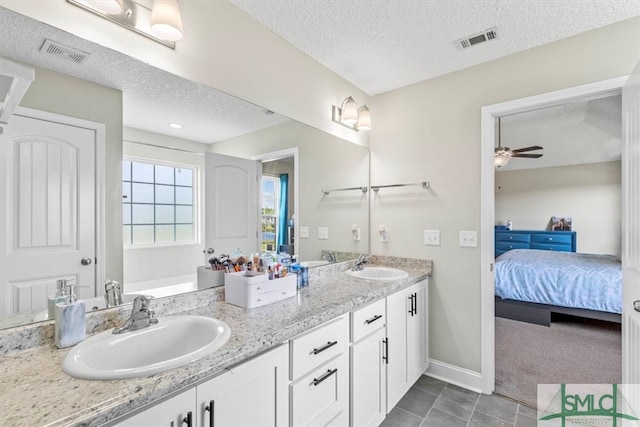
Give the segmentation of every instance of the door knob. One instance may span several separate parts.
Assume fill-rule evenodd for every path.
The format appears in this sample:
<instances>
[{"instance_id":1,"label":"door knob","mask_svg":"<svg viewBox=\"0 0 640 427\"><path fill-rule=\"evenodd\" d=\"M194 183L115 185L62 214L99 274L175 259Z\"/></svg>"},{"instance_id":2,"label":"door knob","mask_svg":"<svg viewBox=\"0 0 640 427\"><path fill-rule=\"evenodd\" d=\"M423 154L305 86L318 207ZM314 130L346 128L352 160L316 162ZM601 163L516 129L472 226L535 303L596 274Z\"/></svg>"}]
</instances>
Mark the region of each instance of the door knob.
<instances>
[{"instance_id":1,"label":"door knob","mask_svg":"<svg viewBox=\"0 0 640 427\"><path fill-rule=\"evenodd\" d=\"M83 257L81 261L81 264L86 266L91 264L92 262L91 258L87 257Z\"/></svg>"},{"instance_id":2,"label":"door knob","mask_svg":"<svg viewBox=\"0 0 640 427\"><path fill-rule=\"evenodd\" d=\"M634 310L640 312L640 300L637 300L633 302Z\"/></svg>"}]
</instances>

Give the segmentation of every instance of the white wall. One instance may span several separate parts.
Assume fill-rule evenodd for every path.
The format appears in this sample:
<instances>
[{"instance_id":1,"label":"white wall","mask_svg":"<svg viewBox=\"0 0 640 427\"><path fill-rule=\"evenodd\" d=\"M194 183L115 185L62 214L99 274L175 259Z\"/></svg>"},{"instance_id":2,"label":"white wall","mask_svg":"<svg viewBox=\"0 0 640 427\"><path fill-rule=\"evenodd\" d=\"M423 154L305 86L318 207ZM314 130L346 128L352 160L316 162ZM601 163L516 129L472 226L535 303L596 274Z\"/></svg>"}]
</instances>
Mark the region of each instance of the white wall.
<instances>
[{"instance_id":1,"label":"white wall","mask_svg":"<svg viewBox=\"0 0 640 427\"><path fill-rule=\"evenodd\" d=\"M495 212L496 224L505 224L509 218L513 221L514 229L548 230L550 216L572 217L572 230L577 232L577 251L584 253L598 253L618 255L621 249L621 164L620 161L580 165L508 171L500 171L495 174Z\"/></svg>"},{"instance_id":2,"label":"white wall","mask_svg":"<svg viewBox=\"0 0 640 427\"><path fill-rule=\"evenodd\" d=\"M371 226L372 230L371 249L373 253L424 258L434 260L434 271L430 283L430 357L439 361L480 373L481 360L480 351L480 274L481 270L479 249L459 247L459 230L480 230L480 110L483 106L603 80L629 74L640 59L640 17L499 59L464 70L373 97L370 103L371 110L376 112L376 121L371 133L371 184L387 184L431 180L432 191L406 194L390 191L381 192L378 201L372 204ZM441 229L441 246L423 246L423 229ZM384 224L390 228L390 243L382 244L374 236L378 224Z\"/></svg>"},{"instance_id":3,"label":"white wall","mask_svg":"<svg viewBox=\"0 0 640 427\"><path fill-rule=\"evenodd\" d=\"M21 102L21 106L97 122L105 124L105 156L104 160L105 176L105 237L105 260L97 260L104 263L105 278L122 281L122 213L121 202L122 198L121 173L122 145L122 92L44 69L35 68L35 78Z\"/></svg>"},{"instance_id":4,"label":"white wall","mask_svg":"<svg viewBox=\"0 0 640 427\"><path fill-rule=\"evenodd\" d=\"M204 265L205 257L203 253L204 227L199 230L198 240L195 244L146 247L128 247L124 249L123 260L123 281L126 292L127 283L132 283L196 274L196 267ZM198 188L198 216L203 219L204 211L204 157L203 153L208 147L204 144L170 137L136 129L124 128L124 137L123 152L124 156L153 160L165 161L197 167L199 171ZM184 149L194 152L177 151L166 147L179 146ZM118 233L122 239L122 225ZM123 210L120 196L120 212ZM152 147L145 144L152 144L157 146ZM121 173L118 178L121 183Z\"/></svg>"},{"instance_id":5,"label":"white wall","mask_svg":"<svg viewBox=\"0 0 640 427\"><path fill-rule=\"evenodd\" d=\"M335 192L325 196L321 190L328 189L368 186L369 149L349 143L326 133L294 121L268 129L211 145L211 152L245 158L298 146L299 154L299 178L297 183L299 194L299 211L296 216L297 223L310 229L309 238L296 238L296 250L301 260L318 260L322 249L351 252L368 252L368 195L358 191ZM354 242L351 237L351 224L357 224L361 229L362 239ZM318 227L329 227L329 240L318 239Z\"/></svg>"}]
</instances>

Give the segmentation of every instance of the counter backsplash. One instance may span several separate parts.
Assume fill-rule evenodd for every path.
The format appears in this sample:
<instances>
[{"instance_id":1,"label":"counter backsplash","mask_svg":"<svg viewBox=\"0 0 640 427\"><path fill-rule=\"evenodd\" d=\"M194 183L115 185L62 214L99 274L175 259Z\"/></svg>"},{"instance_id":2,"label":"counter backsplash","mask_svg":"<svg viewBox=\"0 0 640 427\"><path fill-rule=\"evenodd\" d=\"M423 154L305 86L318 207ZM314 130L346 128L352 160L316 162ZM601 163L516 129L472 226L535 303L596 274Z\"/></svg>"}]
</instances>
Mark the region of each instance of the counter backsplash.
<instances>
[{"instance_id":1,"label":"counter backsplash","mask_svg":"<svg viewBox=\"0 0 640 427\"><path fill-rule=\"evenodd\" d=\"M46 345L53 345L54 331L54 321L45 321L16 327L0 330L0 356L8 355L12 353ZM216 302L224 300L224 286L212 288L153 300L151 305L156 317L162 317L180 313ZM130 315L131 309L131 304L123 306L86 313L86 332L88 336L122 325ZM313 286L314 281L345 271L353 267L354 260L360 254L334 251L337 260L349 259L345 261L316 267L309 269L309 286ZM432 269L432 260L377 256L369 256L369 264L411 269Z\"/></svg>"}]
</instances>

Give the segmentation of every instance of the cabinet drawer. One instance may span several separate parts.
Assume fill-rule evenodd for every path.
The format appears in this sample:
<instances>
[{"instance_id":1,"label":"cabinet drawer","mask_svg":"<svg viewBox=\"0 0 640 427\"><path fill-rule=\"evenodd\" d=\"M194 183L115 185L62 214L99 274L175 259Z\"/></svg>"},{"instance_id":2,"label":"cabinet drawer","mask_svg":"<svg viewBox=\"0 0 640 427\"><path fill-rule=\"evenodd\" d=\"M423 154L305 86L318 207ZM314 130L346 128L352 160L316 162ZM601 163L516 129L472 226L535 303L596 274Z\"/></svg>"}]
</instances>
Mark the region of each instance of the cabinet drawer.
<instances>
[{"instance_id":1,"label":"cabinet drawer","mask_svg":"<svg viewBox=\"0 0 640 427\"><path fill-rule=\"evenodd\" d=\"M500 242L496 241L495 244L495 250L497 251L501 251L505 252L512 249L527 249L531 248L529 243L519 242Z\"/></svg>"},{"instance_id":2,"label":"cabinet drawer","mask_svg":"<svg viewBox=\"0 0 640 427\"><path fill-rule=\"evenodd\" d=\"M351 341L355 343L364 337L384 326L386 321L385 314L386 308L385 299L382 299L358 310L351 313Z\"/></svg>"},{"instance_id":3,"label":"cabinet drawer","mask_svg":"<svg viewBox=\"0 0 640 427\"><path fill-rule=\"evenodd\" d=\"M345 419L348 423L348 419L339 415L346 415L348 408L349 379L348 358L344 353L290 385L291 409L292 407L291 425L308 427L312 426L343 425L337 419Z\"/></svg>"},{"instance_id":4,"label":"cabinet drawer","mask_svg":"<svg viewBox=\"0 0 640 427\"><path fill-rule=\"evenodd\" d=\"M345 352L348 347L349 332L348 321L348 315L345 314L318 327L305 334L292 339L290 343L291 364L290 379L294 380L338 355Z\"/></svg>"},{"instance_id":5,"label":"cabinet drawer","mask_svg":"<svg viewBox=\"0 0 640 427\"><path fill-rule=\"evenodd\" d=\"M531 245L532 250L533 249L543 250L564 251L571 252L571 246L570 244L566 244L546 243L548 244L540 243L541 244L536 243Z\"/></svg>"},{"instance_id":6,"label":"cabinet drawer","mask_svg":"<svg viewBox=\"0 0 640 427\"><path fill-rule=\"evenodd\" d=\"M513 242L530 242L530 234L522 234L502 233L496 233L495 238L496 242L500 241Z\"/></svg>"},{"instance_id":7,"label":"cabinet drawer","mask_svg":"<svg viewBox=\"0 0 640 427\"><path fill-rule=\"evenodd\" d=\"M567 234L532 234L531 239L533 243L562 243L570 245L572 241L572 236Z\"/></svg>"}]
</instances>

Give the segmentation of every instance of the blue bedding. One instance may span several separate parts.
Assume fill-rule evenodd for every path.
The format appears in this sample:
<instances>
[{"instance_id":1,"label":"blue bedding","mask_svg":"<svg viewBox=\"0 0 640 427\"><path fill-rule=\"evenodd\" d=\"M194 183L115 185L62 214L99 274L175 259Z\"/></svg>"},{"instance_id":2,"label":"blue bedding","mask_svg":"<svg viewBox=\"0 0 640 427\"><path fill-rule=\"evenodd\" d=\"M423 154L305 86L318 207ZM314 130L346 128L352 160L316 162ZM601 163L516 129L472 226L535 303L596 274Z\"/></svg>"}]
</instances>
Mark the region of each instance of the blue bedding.
<instances>
[{"instance_id":1,"label":"blue bedding","mask_svg":"<svg viewBox=\"0 0 640 427\"><path fill-rule=\"evenodd\" d=\"M502 298L560 306L579 308L616 313L621 313L622 287L621 263L612 255L601 255L526 249L513 249L496 258L495 269L495 294Z\"/></svg>"}]
</instances>

